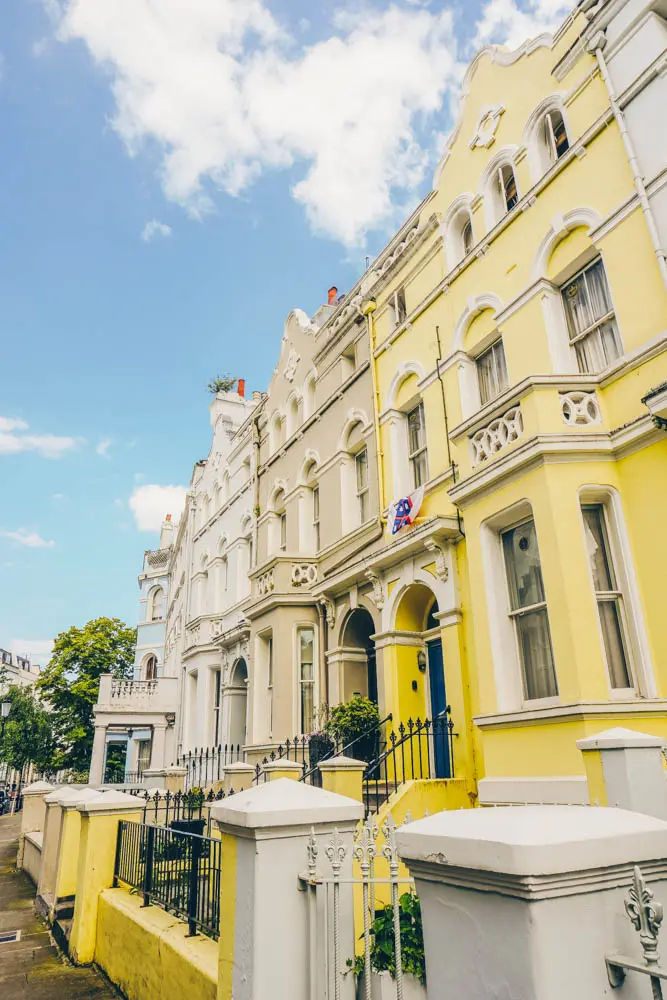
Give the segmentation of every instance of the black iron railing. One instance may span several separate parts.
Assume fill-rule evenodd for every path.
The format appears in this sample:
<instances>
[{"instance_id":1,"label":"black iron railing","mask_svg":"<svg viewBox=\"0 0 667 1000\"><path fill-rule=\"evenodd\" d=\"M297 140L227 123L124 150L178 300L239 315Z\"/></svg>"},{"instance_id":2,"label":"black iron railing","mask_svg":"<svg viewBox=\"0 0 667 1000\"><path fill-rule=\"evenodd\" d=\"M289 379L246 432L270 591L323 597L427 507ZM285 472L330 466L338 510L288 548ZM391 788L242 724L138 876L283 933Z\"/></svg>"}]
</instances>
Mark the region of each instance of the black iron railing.
<instances>
[{"instance_id":1,"label":"black iron railing","mask_svg":"<svg viewBox=\"0 0 667 1000\"><path fill-rule=\"evenodd\" d=\"M186 768L185 785L187 789L198 787L204 788L214 781L219 780L223 777L225 766L245 759L242 745L225 744L211 747L197 748L178 757L176 761L177 766Z\"/></svg>"},{"instance_id":2,"label":"black iron railing","mask_svg":"<svg viewBox=\"0 0 667 1000\"><path fill-rule=\"evenodd\" d=\"M388 734L386 747L376 760L368 764L363 779L363 794L367 811L376 813L393 792L408 780L431 778L452 778L454 774L454 728L449 705L444 716L431 720L409 719L407 723L402 723Z\"/></svg>"},{"instance_id":3,"label":"black iron railing","mask_svg":"<svg viewBox=\"0 0 667 1000\"><path fill-rule=\"evenodd\" d=\"M219 909L222 863L222 841L162 827L128 821L119 821L114 874L114 887L121 883L138 891L143 895L143 906L156 904L187 922L190 936L199 931L217 940L219 934L220 913Z\"/></svg>"},{"instance_id":4,"label":"black iron railing","mask_svg":"<svg viewBox=\"0 0 667 1000\"><path fill-rule=\"evenodd\" d=\"M262 768L268 763L280 760L289 760L300 764L304 773L310 767L310 734L302 734L287 739L279 745L255 765L255 775L253 779L255 784L267 779Z\"/></svg>"},{"instance_id":5,"label":"black iron railing","mask_svg":"<svg viewBox=\"0 0 667 1000\"><path fill-rule=\"evenodd\" d=\"M105 773L104 784L140 784L143 780L143 771L126 771L122 769L118 770L109 770Z\"/></svg>"},{"instance_id":6,"label":"black iron railing","mask_svg":"<svg viewBox=\"0 0 667 1000\"><path fill-rule=\"evenodd\" d=\"M234 790L204 793L201 789L173 793L168 791L141 789L128 789L129 792L144 801L142 823L156 826L171 827L178 830L210 836L211 830L210 805L234 794Z\"/></svg>"},{"instance_id":7,"label":"black iron railing","mask_svg":"<svg viewBox=\"0 0 667 1000\"><path fill-rule=\"evenodd\" d=\"M343 756L371 762L378 759L384 748L385 743L383 735L386 725L392 721L393 717L391 712L388 716L371 726L367 730L345 743L341 741L331 744L330 752L324 754L306 770L304 766L304 772L300 780L321 787L321 773L318 766L322 761L334 759Z\"/></svg>"}]
</instances>

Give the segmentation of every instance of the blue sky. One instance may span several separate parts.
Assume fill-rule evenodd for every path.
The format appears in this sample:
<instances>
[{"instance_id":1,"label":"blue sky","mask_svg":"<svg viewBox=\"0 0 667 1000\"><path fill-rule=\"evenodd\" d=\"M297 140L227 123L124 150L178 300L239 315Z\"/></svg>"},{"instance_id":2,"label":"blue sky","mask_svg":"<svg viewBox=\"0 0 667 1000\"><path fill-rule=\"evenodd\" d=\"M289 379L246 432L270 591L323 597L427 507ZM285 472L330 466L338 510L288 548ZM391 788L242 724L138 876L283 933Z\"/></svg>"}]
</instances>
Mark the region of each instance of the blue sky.
<instances>
[{"instance_id":1,"label":"blue sky","mask_svg":"<svg viewBox=\"0 0 667 1000\"><path fill-rule=\"evenodd\" d=\"M427 192L462 70L476 44L489 40L513 44L559 21L567 6L560 0L510 0L349 4L300 0L5 0L0 9L0 644L43 660L48 641L60 631L100 614L136 621L137 578L144 549L156 546L155 510L140 487L187 485L193 462L207 454L209 443L207 381L220 372L245 376L249 390L266 387L278 353L284 318L295 305L314 312L333 282L344 291L362 272L365 253L376 253L406 211Z\"/></svg>"}]
</instances>

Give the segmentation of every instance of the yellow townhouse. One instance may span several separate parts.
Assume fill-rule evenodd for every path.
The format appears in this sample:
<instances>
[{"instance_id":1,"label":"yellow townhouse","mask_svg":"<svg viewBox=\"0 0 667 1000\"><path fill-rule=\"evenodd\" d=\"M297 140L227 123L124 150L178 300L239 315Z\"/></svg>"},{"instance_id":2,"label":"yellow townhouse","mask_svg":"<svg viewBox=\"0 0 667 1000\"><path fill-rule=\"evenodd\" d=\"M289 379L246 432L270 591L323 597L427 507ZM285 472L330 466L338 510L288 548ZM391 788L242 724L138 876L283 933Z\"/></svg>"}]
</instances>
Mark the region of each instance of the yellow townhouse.
<instances>
[{"instance_id":1,"label":"yellow townhouse","mask_svg":"<svg viewBox=\"0 0 667 1000\"><path fill-rule=\"evenodd\" d=\"M556 34L525 43L518 51L485 48L468 67L456 125L436 171L434 189L395 237L365 304L373 354L381 505L425 487L416 525L402 529L365 555L365 565L381 596L381 623L375 634L379 704L397 720L448 718L456 735L435 761L435 773L467 778L482 802L586 801L583 762L575 740L615 725L667 735L667 531L663 523L667 488L667 273L665 259L667 148L656 113L665 100L666 24L653 3L581 3Z\"/></svg>"}]
</instances>

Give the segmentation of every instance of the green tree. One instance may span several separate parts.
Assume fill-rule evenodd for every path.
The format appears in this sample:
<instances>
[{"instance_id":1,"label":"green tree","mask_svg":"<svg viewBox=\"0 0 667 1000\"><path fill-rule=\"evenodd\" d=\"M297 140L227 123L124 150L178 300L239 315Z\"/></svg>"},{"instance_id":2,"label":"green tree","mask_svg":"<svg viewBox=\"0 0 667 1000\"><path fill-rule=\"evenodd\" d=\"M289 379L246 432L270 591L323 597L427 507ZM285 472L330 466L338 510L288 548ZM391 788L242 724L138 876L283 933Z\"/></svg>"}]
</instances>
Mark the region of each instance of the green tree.
<instances>
[{"instance_id":1,"label":"green tree","mask_svg":"<svg viewBox=\"0 0 667 1000\"><path fill-rule=\"evenodd\" d=\"M11 684L2 694L2 701L10 701L11 707L0 734L0 759L20 772L26 764L32 763L40 770L49 768L52 758L53 740L50 716L45 709L37 700L32 688Z\"/></svg>"},{"instance_id":2,"label":"green tree","mask_svg":"<svg viewBox=\"0 0 667 1000\"><path fill-rule=\"evenodd\" d=\"M51 713L55 740L54 767L87 770L90 763L94 732L93 708L98 698L100 675L109 673L118 678L129 678L132 673L137 630L116 619L102 617L90 621L81 628L74 626L56 637L51 660L37 683L42 696Z\"/></svg>"}]
</instances>

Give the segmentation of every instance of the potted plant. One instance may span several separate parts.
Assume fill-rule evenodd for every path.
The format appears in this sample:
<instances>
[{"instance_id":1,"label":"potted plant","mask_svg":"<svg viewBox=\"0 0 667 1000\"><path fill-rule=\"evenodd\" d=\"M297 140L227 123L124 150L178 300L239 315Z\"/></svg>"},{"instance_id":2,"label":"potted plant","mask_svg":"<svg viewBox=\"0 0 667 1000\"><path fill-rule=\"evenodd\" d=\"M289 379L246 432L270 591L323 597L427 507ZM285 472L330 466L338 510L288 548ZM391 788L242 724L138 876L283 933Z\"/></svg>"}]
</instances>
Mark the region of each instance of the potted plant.
<instances>
[{"instance_id":1,"label":"potted plant","mask_svg":"<svg viewBox=\"0 0 667 1000\"><path fill-rule=\"evenodd\" d=\"M403 1000L426 1000L426 977L421 912L418 896L413 892L407 892L400 896L399 906L402 969L403 973ZM396 992L395 977L396 973L393 914L392 906L388 905L378 910L370 929L371 939L371 1000L395 1000ZM347 963L354 968L357 981L357 999L363 1000L365 993L364 956L357 956L353 963Z\"/></svg>"},{"instance_id":2,"label":"potted plant","mask_svg":"<svg viewBox=\"0 0 667 1000\"><path fill-rule=\"evenodd\" d=\"M325 730L341 749L345 748L346 756L371 762L379 753L379 730L380 717L377 705L365 696L355 695L349 702L340 704L331 708Z\"/></svg>"}]
</instances>

